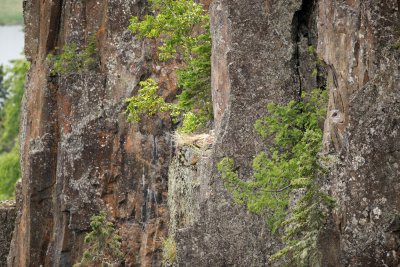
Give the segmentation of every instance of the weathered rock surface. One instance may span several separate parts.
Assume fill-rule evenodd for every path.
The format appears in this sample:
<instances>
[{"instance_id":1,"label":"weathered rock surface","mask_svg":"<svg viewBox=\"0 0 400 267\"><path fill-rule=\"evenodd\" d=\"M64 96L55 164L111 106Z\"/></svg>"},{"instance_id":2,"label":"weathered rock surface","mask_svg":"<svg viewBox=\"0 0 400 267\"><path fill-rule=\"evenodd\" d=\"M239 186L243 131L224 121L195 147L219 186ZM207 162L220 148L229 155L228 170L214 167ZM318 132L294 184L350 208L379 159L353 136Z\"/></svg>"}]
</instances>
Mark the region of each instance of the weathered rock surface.
<instances>
[{"instance_id":1,"label":"weathered rock surface","mask_svg":"<svg viewBox=\"0 0 400 267\"><path fill-rule=\"evenodd\" d=\"M282 1L221 1L214 1L212 6L213 54L213 92L217 134L214 151L210 158L212 168L202 175L200 179L208 184L210 195L204 199L199 199L201 215L193 227L178 232L178 258L183 266L197 265L202 266L267 266L266 256L279 248L279 238L270 237L257 217L251 217L231 204L230 196L223 189L215 165L222 156L229 156L235 159L242 177L246 178L251 174L248 165L261 146L252 130L253 121L263 112L263 105L269 101L284 102L293 97L300 91L319 86L329 90L329 109L326 120L324 141L326 153L330 153L334 160L331 173L324 185L336 199L338 204L321 237L320 248L323 255L323 266L398 266L400 253L399 218L400 207L399 202L399 120L400 114L399 51L398 47L400 14L398 1ZM316 58L307 56L307 51L316 49Z\"/></svg>"},{"instance_id":2,"label":"weathered rock surface","mask_svg":"<svg viewBox=\"0 0 400 267\"><path fill-rule=\"evenodd\" d=\"M118 0L114 1L24 1L26 32L26 54L32 65L26 87L23 115L21 126L22 186L22 209L16 226L15 245L10 253L9 266L70 266L81 258L83 250L83 239L89 228L90 217L102 210L106 210L111 221L116 225L123 240L122 244L125 255L125 266L160 266L162 239L166 236L168 219L167 200L167 175L169 162L173 152L169 131L171 127L170 118L151 118L138 125L127 123L124 111L124 98L131 96L138 88L139 81L151 76L160 81L164 96L175 95L174 77L167 67L158 72L157 62L154 58L154 43L136 39L127 29L131 15L143 16L146 12L145 1ZM93 35L95 37L98 54L96 66L78 73L56 76L50 75L49 66L46 56L67 44L75 44L83 50Z\"/></svg>"},{"instance_id":3,"label":"weathered rock surface","mask_svg":"<svg viewBox=\"0 0 400 267\"><path fill-rule=\"evenodd\" d=\"M298 55L299 11L303 9L301 1L278 1L272 2L263 0L237 1L216 0L212 4L211 8L213 43L213 69L212 73L214 105L216 127L215 145L207 167L200 175L199 180L206 193L196 200L200 203L200 214L192 227L187 227L177 232L178 252L178 262L180 266L268 266L268 256L278 249L281 241L270 234L263 218L250 214L244 209L235 205L229 193L224 188L215 165L225 156L232 157L239 168L239 174L246 179L251 177L251 159L264 147L253 127L255 120L265 114L265 107L268 102L284 103L297 97L302 90L298 68Z\"/></svg>"},{"instance_id":4,"label":"weathered rock surface","mask_svg":"<svg viewBox=\"0 0 400 267\"><path fill-rule=\"evenodd\" d=\"M169 232L170 237L176 239L176 232L184 228L190 227L199 219L200 213L200 203L198 200L209 194L207 185L201 175L209 168L209 158L212 152L211 147L214 137L213 133L193 136L191 135L179 137L177 133L175 139L176 149L175 156L171 162L168 175L168 205L170 217ZM187 139L179 141L183 138Z\"/></svg>"},{"instance_id":5,"label":"weathered rock surface","mask_svg":"<svg viewBox=\"0 0 400 267\"><path fill-rule=\"evenodd\" d=\"M0 267L4 267L7 266L7 258L14 229L15 221L17 213L15 205L15 202L7 201L3 201L5 202L0 202Z\"/></svg>"},{"instance_id":6,"label":"weathered rock surface","mask_svg":"<svg viewBox=\"0 0 400 267\"><path fill-rule=\"evenodd\" d=\"M333 159L331 173L323 184L337 201L337 205L321 237L320 244L324 266L398 266L400 251L400 78L399 74L400 4L399 0L227 0L201 1L210 6L213 52L212 82L215 122L215 142L207 154L196 154L188 146L175 150L170 133L172 126L168 117L147 118L137 126L126 122L123 99L134 94L139 81L151 76L160 81L163 95L169 99L176 93L173 66L162 65L155 57L155 43L136 39L127 29L130 16L146 14L146 0L33 1L25 0L26 53L32 64L26 89L21 127L22 181L17 205L20 209L8 262L8 266L70 266L80 259L83 249L83 237L88 230L91 215L105 209L122 236L125 266L161 266L161 241L167 236L169 217L167 205L167 191L169 182L171 213L171 233L177 240L178 266L271 266L267 258L282 246L279 235L271 235L263 218L249 213L243 208L236 206L222 184L216 165L225 155L234 158L240 175L245 179L251 177L251 160L265 145L253 129L254 121L265 114L265 105L270 102L284 103L298 98L301 92L317 86L329 90L329 109L325 125L324 150ZM82 72L59 77L51 75L46 56L68 43L75 43L82 49L87 45L91 36L95 36L98 50L97 65Z\"/></svg>"},{"instance_id":7,"label":"weathered rock surface","mask_svg":"<svg viewBox=\"0 0 400 267\"><path fill-rule=\"evenodd\" d=\"M328 255L324 266L398 266L400 262L400 238L399 231L400 197L399 193L400 161L400 77L399 68L400 50L393 47L400 39L400 1L341 1L321 0L319 4L318 35L318 53L329 66L328 85L330 96L329 109L325 131L326 150L338 158L328 181L332 195L336 198L338 206L333 215L334 227L329 239L324 241L331 245L323 247Z\"/></svg>"}]
</instances>

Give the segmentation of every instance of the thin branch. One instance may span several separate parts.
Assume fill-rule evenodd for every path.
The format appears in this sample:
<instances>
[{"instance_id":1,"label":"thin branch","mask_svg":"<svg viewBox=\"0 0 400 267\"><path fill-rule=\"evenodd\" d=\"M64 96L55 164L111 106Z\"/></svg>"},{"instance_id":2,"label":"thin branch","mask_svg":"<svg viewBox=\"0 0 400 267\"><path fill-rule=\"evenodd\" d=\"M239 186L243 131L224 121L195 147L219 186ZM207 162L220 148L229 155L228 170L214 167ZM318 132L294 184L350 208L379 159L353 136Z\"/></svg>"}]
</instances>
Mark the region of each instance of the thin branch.
<instances>
[{"instance_id":1,"label":"thin branch","mask_svg":"<svg viewBox=\"0 0 400 267\"><path fill-rule=\"evenodd\" d=\"M290 183L289 185L288 185L285 187L280 189L272 190L263 190L263 192L272 193L278 193L282 192L286 190L292 186Z\"/></svg>"}]
</instances>

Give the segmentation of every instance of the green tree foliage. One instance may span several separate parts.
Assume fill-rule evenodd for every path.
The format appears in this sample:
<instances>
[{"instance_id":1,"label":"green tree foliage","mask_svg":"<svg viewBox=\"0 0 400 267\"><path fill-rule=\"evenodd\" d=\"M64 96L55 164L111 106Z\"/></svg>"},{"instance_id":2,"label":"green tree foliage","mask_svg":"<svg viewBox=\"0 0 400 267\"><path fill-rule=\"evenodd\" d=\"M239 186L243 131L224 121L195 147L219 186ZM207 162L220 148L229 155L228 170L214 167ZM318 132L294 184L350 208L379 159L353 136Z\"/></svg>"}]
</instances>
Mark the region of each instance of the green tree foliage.
<instances>
[{"instance_id":1,"label":"green tree foliage","mask_svg":"<svg viewBox=\"0 0 400 267\"><path fill-rule=\"evenodd\" d=\"M121 250L121 241L122 239L116 232L113 224L107 220L107 216L106 212L102 211L99 215L92 216L90 224L92 231L88 233L85 237L84 241L87 246L87 248L84 252L80 263L75 264L74 267L95 266L119 266L119 265L123 259L123 254Z\"/></svg>"},{"instance_id":2,"label":"green tree foliage","mask_svg":"<svg viewBox=\"0 0 400 267\"><path fill-rule=\"evenodd\" d=\"M51 67L51 74L54 75L58 74L65 75L74 74L79 74L86 70L90 69L96 66L96 63L98 59L98 53L96 45L96 40L94 35L89 40L89 41L86 47L82 50L78 48L76 44L66 44L63 49L61 53L57 55L49 54L48 53L47 60Z\"/></svg>"},{"instance_id":3,"label":"green tree foliage","mask_svg":"<svg viewBox=\"0 0 400 267\"><path fill-rule=\"evenodd\" d=\"M326 93L316 88L309 94L302 96L302 101L292 101L285 105L280 105L272 103L267 106L268 115L255 123L255 130L268 141L269 151L258 153L253 162L253 169L254 175L253 179L246 181L242 180L234 170L234 160L225 157L217 166L225 182L227 189L231 191L236 202L247 207L250 211L261 214L268 210L272 215L267 220L273 232L285 225L285 232L284 239L286 243L286 247L270 258L277 259L285 255L290 255L292 262L296 266L311 266L310 262L318 258L316 244L319 231L323 225L325 214L323 206L330 206L334 203L326 194L320 191L317 182L317 178L323 175L324 170L319 163L319 153L321 149L323 132L320 127L326 114ZM305 192L288 214L288 210L290 193L296 189L301 189Z\"/></svg>"},{"instance_id":4,"label":"green tree foliage","mask_svg":"<svg viewBox=\"0 0 400 267\"><path fill-rule=\"evenodd\" d=\"M15 186L16 182L20 177L21 173L20 168L19 147L17 143L10 152L0 154L0 200L4 200L13 198L15 193Z\"/></svg>"},{"instance_id":5,"label":"green tree foliage","mask_svg":"<svg viewBox=\"0 0 400 267\"><path fill-rule=\"evenodd\" d=\"M305 191L304 195L298 200L288 215L287 219L283 221L284 231L283 239L286 243L283 248L270 257L271 261L277 260L287 255L289 258L288 266L299 266L303 267L314 266L319 266L320 256L318 249L318 238L321 230L325 224L327 215L329 211L335 204L335 200L325 193L321 191L318 183L314 180L303 187Z\"/></svg>"},{"instance_id":6,"label":"green tree foliage","mask_svg":"<svg viewBox=\"0 0 400 267\"><path fill-rule=\"evenodd\" d=\"M5 77L3 81L3 85L7 96L0 114L0 199L9 199L13 197L15 193L15 183L20 177L19 147L18 142L19 123L20 119L21 102L24 90L24 85L27 72L29 68L29 64L24 60L18 60L13 62L13 65L5 70Z\"/></svg>"},{"instance_id":7,"label":"green tree foliage","mask_svg":"<svg viewBox=\"0 0 400 267\"><path fill-rule=\"evenodd\" d=\"M181 127L178 128L178 132L183 133L192 133L199 129L199 127L201 127L205 125L210 118L206 114L202 113L195 113L191 111L189 111L183 114L183 121Z\"/></svg>"},{"instance_id":8,"label":"green tree foliage","mask_svg":"<svg viewBox=\"0 0 400 267\"><path fill-rule=\"evenodd\" d=\"M158 89L158 84L151 78L144 81L140 82L140 88L138 92L137 96L133 96L125 100L128 104L127 109L128 116L128 120L132 122L136 122L140 121L142 115L154 116L156 113L169 112L171 113L173 117L176 117L179 112L177 108L174 104L166 103L163 98L157 95Z\"/></svg>"},{"instance_id":9,"label":"green tree foliage","mask_svg":"<svg viewBox=\"0 0 400 267\"><path fill-rule=\"evenodd\" d=\"M21 105L22 97L23 97L25 80L29 65L25 60L16 60L10 68L6 69L5 76L3 83L7 96L4 106L0 114L0 121L1 125L0 132L0 151L9 151L13 148L17 136L19 131L19 122Z\"/></svg>"},{"instance_id":10,"label":"green tree foliage","mask_svg":"<svg viewBox=\"0 0 400 267\"><path fill-rule=\"evenodd\" d=\"M205 120L210 120L212 115L211 86L211 36L209 28L209 16L201 5L192 0L150 0L151 8L155 15L147 15L140 22L138 17L132 17L129 29L140 38L149 38L162 40L162 44L158 47L159 53L159 58L164 61L172 59L178 61L182 67L177 71L178 79L178 86L182 87L182 92L178 97L178 108L184 112L192 111L199 118L198 122L202 125Z\"/></svg>"}]
</instances>

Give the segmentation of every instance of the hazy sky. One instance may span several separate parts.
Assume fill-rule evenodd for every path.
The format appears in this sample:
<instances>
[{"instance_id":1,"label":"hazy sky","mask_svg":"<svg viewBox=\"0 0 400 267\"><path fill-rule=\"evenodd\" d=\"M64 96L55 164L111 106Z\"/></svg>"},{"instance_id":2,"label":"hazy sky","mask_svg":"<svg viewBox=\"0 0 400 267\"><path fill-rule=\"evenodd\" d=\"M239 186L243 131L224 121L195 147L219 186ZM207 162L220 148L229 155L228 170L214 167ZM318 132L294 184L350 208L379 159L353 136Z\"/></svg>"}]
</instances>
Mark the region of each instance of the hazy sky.
<instances>
[{"instance_id":1,"label":"hazy sky","mask_svg":"<svg viewBox=\"0 0 400 267\"><path fill-rule=\"evenodd\" d=\"M22 31L22 26L0 26L0 65L6 63L10 60L24 57L20 54L23 52L24 42L24 34Z\"/></svg>"}]
</instances>

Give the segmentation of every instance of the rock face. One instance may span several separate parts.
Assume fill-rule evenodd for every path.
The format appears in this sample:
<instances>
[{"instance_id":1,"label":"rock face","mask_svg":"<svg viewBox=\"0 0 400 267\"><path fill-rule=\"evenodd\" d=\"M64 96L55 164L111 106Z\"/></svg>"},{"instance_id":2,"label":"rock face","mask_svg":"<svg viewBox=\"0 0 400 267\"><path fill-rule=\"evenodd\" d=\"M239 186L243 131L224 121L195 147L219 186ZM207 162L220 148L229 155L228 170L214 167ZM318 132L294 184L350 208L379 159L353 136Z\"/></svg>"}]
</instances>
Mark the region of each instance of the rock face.
<instances>
[{"instance_id":1,"label":"rock face","mask_svg":"<svg viewBox=\"0 0 400 267\"><path fill-rule=\"evenodd\" d=\"M337 201L338 206L334 213L335 237L330 239L332 251L328 256L326 266L398 266L400 262L400 240L399 229L400 197L399 193L400 161L400 81L399 66L400 50L394 45L400 41L400 1L338 1L322 0L319 4L318 35L318 53L329 66L328 85L330 94L329 111L325 128L326 150L336 156L338 161L331 173L330 180L325 182L330 186L332 195Z\"/></svg>"},{"instance_id":2,"label":"rock face","mask_svg":"<svg viewBox=\"0 0 400 267\"><path fill-rule=\"evenodd\" d=\"M333 158L331 173L323 185L337 201L337 205L321 236L320 249L323 256L323 266L398 266L400 253L399 218L399 145L400 79L399 75L400 7L399 1L333 1L329 0L311 1L227 1L214 1L211 9L213 38L213 93L217 135L213 153L210 158L211 169L200 175L202 181L207 181L209 196L204 199L199 199L201 216L192 227L178 231L178 259L181 266L231 266L268 266L266 256L279 248L279 239L270 236L258 218L250 216L234 206L222 186L215 165L223 155L234 159L243 179L251 175L249 167L252 157L262 146L251 129L254 121L263 111L263 106L270 101L281 103L296 97L296 93L318 86L329 90L329 106L325 126L324 151Z\"/></svg>"},{"instance_id":3,"label":"rock face","mask_svg":"<svg viewBox=\"0 0 400 267\"><path fill-rule=\"evenodd\" d=\"M127 30L130 17L147 15L146 0L90 0L84 1L62 0L41 1L25 0L26 54L32 64L26 89L20 139L23 177L17 206L20 211L8 260L8 266L70 266L79 260L84 248L83 239L89 228L90 217L105 209L123 239L124 266L161 266L161 242L168 234L169 213L167 201L170 189L171 231L177 242L177 266L273 266L267 258L282 246L280 236L270 234L263 218L252 214L234 204L230 195L223 186L216 165L225 155L233 158L243 179L251 178L251 160L265 145L254 131L253 122L265 114L265 107L268 102L285 103L300 96L301 92L320 86L329 91L329 107L325 124L324 151L333 158L331 172L323 185L338 203L320 238L323 266L398 266L400 262L400 136L400 78L399 73L400 45L400 2L396 0L225 0L203 1L210 8L213 51L212 89L215 120L215 136L212 148L200 156L187 147L175 149L171 134L173 126L167 116L147 118L137 125L126 123L123 99L135 93L141 80L152 77L161 82L161 92L169 101L176 94L174 64L161 64L155 55L155 42L139 40ZM97 49L96 64L79 72L57 76L50 73L51 65L46 58L49 53L56 53L66 44L75 44L83 50L94 37Z\"/></svg>"},{"instance_id":4,"label":"rock face","mask_svg":"<svg viewBox=\"0 0 400 267\"><path fill-rule=\"evenodd\" d=\"M145 15L145 1L118 0L114 1L24 1L26 32L26 54L32 65L27 82L21 123L22 193L21 214L16 225L16 233L9 259L9 266L70 266L80 260L83 250L83 238L89 230L90 217L106 209L109 219L116 225L123 240L122 244L125 255L125 266L158 266L161 261L161 243L167 232L168 215L166 194L168 166L173 152L169 131L171 127L170 118L150 118L137 125L127 123L124 111L124 98L131 96L138 88L138 82L151 76L160 81L164 96L175 95L174 77L166 66L162 71L157 71L157 61L153 60L154 43L136 39L127 29L130 17ZM51 75L49 69L52 65L45 59L49 53L55 53L66 44L76 44L78 48L85 49L91 38L95 38L97 53L95 66L80 72L58 76Z\"/></svg>"},{"instance_id":5,"label":"rock face","mask_svg":"<svg viewBox=\"0 0 400 267\"><path fill-rule=\"evenodd\" d=\"M263 218L250 214L244 209L235 205L222 184L220 175L216 169L216 165L223 157L228 156L234 159L240 176L246 179L252 177L251 165L253 157L263 149L263 143L254 129L254 122L265 113L266 104L270 102L283 103L298 98L302 91L311 89L317 86L319 76L324 76L324 71L314 77L310 74L316 66L315 54L307 52L309 46L316 45L316 4L312 1L305 3L298 1L265 1L261 0L241 1L230 1L220 0L213 2L211 9L213 41L213 86L214 108L216 123L216 135L212 154L209 159L209 167L200 176L204 189L208 194L199 199L200 214L194 225L177 231L178 253L178 265L187 266L269 266L268 257L279 249L281 242L278 236L273 236L268 229ZM278 261L277 266L283 265Z\"/></svg>"},{"instance_id":6,"label":"rock face","mask_svg":"<svg viewBox=\"0 0 400 267\"><path fill-rule=\"evenodd\" d=\"M0 267L4 267L7 266L7 256L9 252L10 244L12 237L17 212L15 206L15 202L0 202Z\"/></svg>"},{"instance_id":7,"label":"rock face","mask_svg":"<svg viewBox=\"0 0 400 267\"><path fill-rule=\"evenodd\" d=\"M192 139L188 138L184 143L177 135L176 139L176 149L175 156L169 167L168 182L168 206L170 215L169 232L170 237L176 239L177 230L193 226L195 222L199 220L200 214L200 199L209 194L208 187L205 181L201 175L209 168L209 158L212 152L210 148L214 138L213 133L199 135Z\"/></svg>"}]
</instances>

